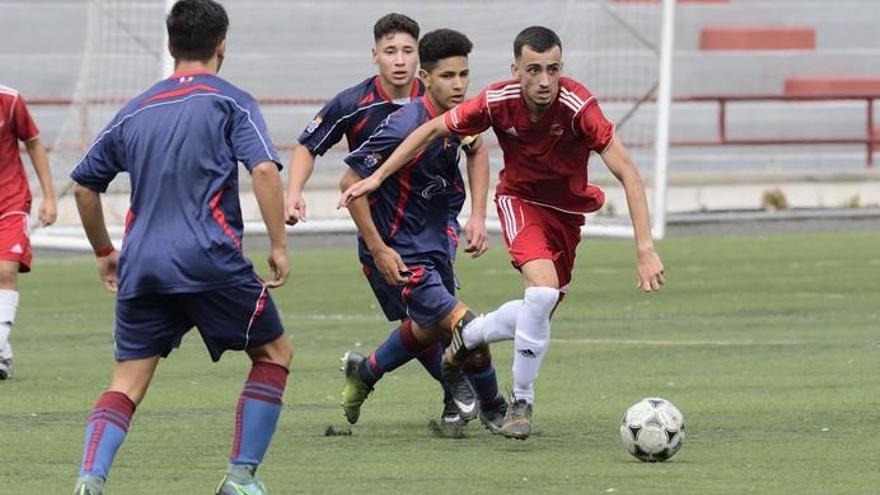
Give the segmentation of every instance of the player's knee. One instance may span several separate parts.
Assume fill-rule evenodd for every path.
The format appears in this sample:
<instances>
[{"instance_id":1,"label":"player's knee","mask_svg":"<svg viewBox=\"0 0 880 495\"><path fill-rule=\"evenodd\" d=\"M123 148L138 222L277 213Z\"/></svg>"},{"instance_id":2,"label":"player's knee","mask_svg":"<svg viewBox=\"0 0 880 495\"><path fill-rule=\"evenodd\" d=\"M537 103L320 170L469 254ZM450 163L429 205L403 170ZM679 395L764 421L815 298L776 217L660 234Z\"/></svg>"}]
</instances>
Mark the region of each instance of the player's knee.
<instances>
[{"instance_id":1,"label":"player's knee","mask_svg":"<svg viewBox=\"0 0 880 495\"><path fill-rule=\"evenodd\" d=\"M248 350L248 354L253 361L266 361L289 368L292 361L294 352L292 345L284 334L274 341L260 347Z\"/></svg>"},{"instance_id":2,"label":"player's knee","mask_svg":"<svg viewBox=\"0 0 880 495\"><path fill-rule=\"evenodd\" d=\"M535 346L545 346L550 337L550 317L559 298L559 290L551 287L528 287L525 292L522 311L526 311L529 324L517 326L517 339L524 340Z\"/></svg>"},{"instance_id":3,"label":"player's knee","mask_svg":"<svg viewBox=\"0 0 880 495\"><path fill-rule=\"evenodd\" d=\"M559 289L552 287L527 287L525 291L523 304L526 310L537 316L549 318L559 299L560 292Z\"/></svg>"},{"instance_id":4,"label":"player's knee","mask_svg":"<svg viewBox=\"0 0 880 495\"><path fill-rule=\"evenodd\" d=\"M283 336L277 340L278 347L272 357L272 361L289 369L294 356L294 349L292 343L284 336Z\"/></svg>"},{"instance_id":5,"label":"player's knee","mask_svg":"<svg viewBox=\"0 0 880 495\"><path fill-rule=\"evenodd\" d=\"M12 269L8 269L4 268L0 268L0 289L7 290L15 290L17 283L17 270Z\"/></svg>"}]
</instances>

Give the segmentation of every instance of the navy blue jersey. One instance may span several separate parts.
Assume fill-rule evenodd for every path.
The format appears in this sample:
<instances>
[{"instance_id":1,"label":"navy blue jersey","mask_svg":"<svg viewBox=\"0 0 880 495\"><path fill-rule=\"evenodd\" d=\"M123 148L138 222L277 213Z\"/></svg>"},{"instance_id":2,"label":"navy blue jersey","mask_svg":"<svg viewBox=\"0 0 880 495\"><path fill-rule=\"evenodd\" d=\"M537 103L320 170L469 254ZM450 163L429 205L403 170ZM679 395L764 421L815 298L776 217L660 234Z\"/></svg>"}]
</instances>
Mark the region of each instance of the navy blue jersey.
<instances>
[{"instance_id":1,"label":"navy blue jersey","mask_svg":"<svg viewBox=\"0 0 880 495\"><path fill-rule=\"evenodd\" d=\"M414 81L412 94L407 98L392 100L381 87L379 76L373 76L350 88L343 90L321 109L298 138L299 142L316 155L322 155L345 136L347 140L349 152L353 151L369 138L385 118L403 105L424 94L424 87L418 79Z\"/></svg>"},{"instance_id":2,"label":"navy blue jersey","mask_svg":"<svg viewBox=\"0 0 880 495\"><path fill-rule=\"evenodd\" d=\"M398 252L407 264L425 260L449 262L449 242L448 231L450 215L450 205L460 193L454 182L461 177L458 166L460 141L455 135L434 141L419 155L393 176L385 181L378 190L368 196L372 218L384 242ZM345 158L346 163L362 178L370 176L392 153L404 139L422 124L435 117L437 113L427 98L421 98L404 106L387 118L367 141ZM369 261L370 255L362 240L359 241L359 251L362 261Z\"/></svg>"},{"instance_id":3,"label":"navy blue jersey","mask_svg":"<svg viewBox=\"0 0 880 495\"><path fill-rule=\"evenodd\" d=\"M74 181L97 192L103 192L118 173L129 172L131 184L131 205L126 221L126 235L120 259L118 299L126 299L149 293L177 293L198 292L234 286L253 279L253 267L241 251L242 221L238 193L238 162L249 170L263 162L273 162L281 169L280 160L270 139L261 113L253 97L220 78L204 72L175 75L158 83L123 107L103 131L71 174Z\"/></svg>"}]
</instances>

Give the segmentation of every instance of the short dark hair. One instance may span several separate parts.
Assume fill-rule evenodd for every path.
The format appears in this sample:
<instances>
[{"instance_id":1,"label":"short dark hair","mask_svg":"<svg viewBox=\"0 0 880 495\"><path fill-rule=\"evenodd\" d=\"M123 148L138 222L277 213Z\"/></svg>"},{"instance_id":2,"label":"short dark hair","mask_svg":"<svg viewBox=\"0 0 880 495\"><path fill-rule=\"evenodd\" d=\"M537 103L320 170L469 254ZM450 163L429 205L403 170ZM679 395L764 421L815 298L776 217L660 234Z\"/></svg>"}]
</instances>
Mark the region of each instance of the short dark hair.
<instances>
[{"instance_id":1,"label":"short dark hair","mask_svg":"<svg viewBox=\"0 0 880 495\"><path fill-rule=\"evenodd\" d=\"M451 29L437 29L424 35L419 42L418 48L421 68L428 70L432 70L437 64L439 60L451 57L460 56L469 56L473 46L471 41L462 33Z\"/></svg>"},{"instance_id":2,"label":"short dark hair","mask_svg":"<svg viewBox=\"0 0 880 495\"><path fill-rule=\"evenodd\" d=\"M209 59L213 56L218 45L225 39L229 23L228 17L224 8L218 3L212 0L179 0L173 6L166 19L166 24L171 54L177 60L195 60L204 61Z\"/></svg>"},{"instance_id":3,"label":"short dark hair","mask_svg":"<svg viewBox=\"0 0 880 495\"><path fill-rule=\"evenodd\" d=\"M541 26L531 26L521 31L514 40L514 54L516 58L521 57L523 46L529 46L534 52L543 53L557 46L562 49L561 41L557 34L551 29Z\"/></svg>"},{"instance_id":4,"label":"short dark hair","mask_svg":"<svg viewBox=\"0 0 880 495\"><path fill-rule=\"evenodd\" d=\"M378 42L382 38L389 34L400 32L411 35L415 40L419 40L420 29L418 23L414 20L406 15L395 13L390 13L377 20L374 26L374 41Z\"/></svg>"}]
</instances>

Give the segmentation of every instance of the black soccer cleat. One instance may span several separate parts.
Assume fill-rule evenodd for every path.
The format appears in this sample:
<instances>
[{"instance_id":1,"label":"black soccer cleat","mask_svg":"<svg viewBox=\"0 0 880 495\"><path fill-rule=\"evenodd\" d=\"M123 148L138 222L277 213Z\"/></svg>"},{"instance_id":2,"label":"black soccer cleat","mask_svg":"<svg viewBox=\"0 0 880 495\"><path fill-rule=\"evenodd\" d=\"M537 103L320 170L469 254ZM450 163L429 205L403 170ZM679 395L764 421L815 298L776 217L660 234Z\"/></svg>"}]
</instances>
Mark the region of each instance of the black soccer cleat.
<instances>
[{"instance_id":1,"label":"black soccer cleat","mask_svg":"<svg viewBox=\"0 0 880 495\"><path fill-rule=\"evenodd\" d=\"M477 417L480 411L478 398L473 386L461 366L455 366L448 362L447 357L449 356L444 355L441 366L442 377L447 385L454 404L463 420L467 422Z\"/></svg>"},{"instance_id":2,"label":"black soccer cleat","mask_svg":"<svg viewBox=\"0 0 880 495\"><path fill-rule=\"evenodd\" d=\"M444 398L444 408L439 421L433 419L428 422L428 430L440 438L464 438L466 435L467 421L462 418L458 408L452 398L448 393Z\"/></svg>"}]
</instances>

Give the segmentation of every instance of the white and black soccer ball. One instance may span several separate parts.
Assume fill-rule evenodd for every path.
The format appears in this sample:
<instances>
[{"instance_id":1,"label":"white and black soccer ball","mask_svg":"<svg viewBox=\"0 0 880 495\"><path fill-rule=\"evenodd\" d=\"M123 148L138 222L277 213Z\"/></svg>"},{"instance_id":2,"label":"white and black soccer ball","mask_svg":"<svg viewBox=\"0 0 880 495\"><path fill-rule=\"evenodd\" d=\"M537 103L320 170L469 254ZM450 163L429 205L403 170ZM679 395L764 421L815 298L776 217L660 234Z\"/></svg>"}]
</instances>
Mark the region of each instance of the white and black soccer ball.
<instances>
[{"instance_id":1,"label":"white and black soccer ball","mask_svg":"<svg viewBox=\"0 0 880 495\"><path fill-rule=\"evenodd\" d=\"M684 418L680 410L670 402L664 399L655 397L643 399L629 408L623 415L620 427L620 434L623 445L630 454L639 459L646 462L661 462L670 458L682 447L686 433Z\"/></svg>"}]
</instances>

